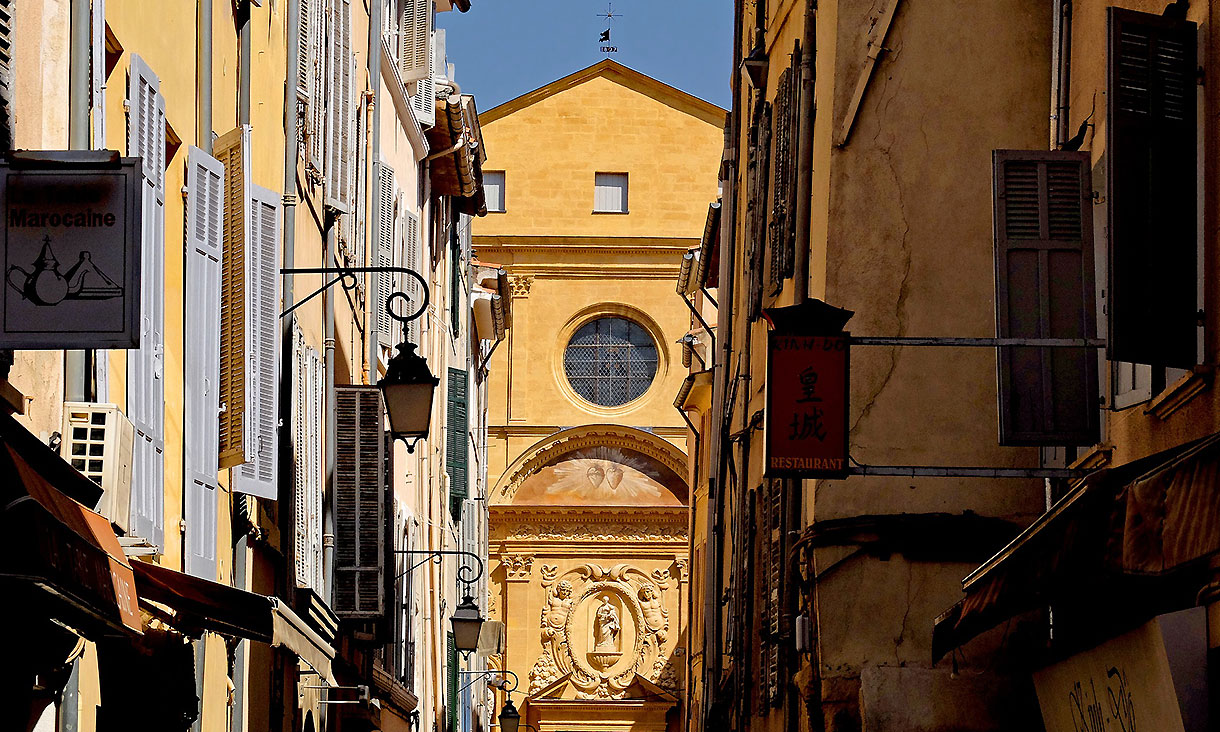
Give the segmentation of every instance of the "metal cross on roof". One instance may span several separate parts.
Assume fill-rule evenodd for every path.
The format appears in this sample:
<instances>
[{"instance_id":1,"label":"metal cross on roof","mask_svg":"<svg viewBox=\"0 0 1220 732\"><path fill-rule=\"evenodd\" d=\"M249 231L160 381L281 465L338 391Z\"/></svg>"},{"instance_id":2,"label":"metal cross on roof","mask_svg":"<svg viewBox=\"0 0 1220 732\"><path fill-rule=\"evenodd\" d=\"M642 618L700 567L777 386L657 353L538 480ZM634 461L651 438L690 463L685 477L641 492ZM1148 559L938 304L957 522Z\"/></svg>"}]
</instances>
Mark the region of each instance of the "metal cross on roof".
<instances>
[{"instance_id":1,"label":"metal cross on roof","mask_svg":"<svg viewBox=\"0 0 1220 732\"><path fill-rule=\"evenodd\" d=\"M604 17L607 21L607 29L600 34L599 41L604 44L609 44L611 37L612 19L615 17L622 17L622 14L616 14L612 12L612 3L608 0L606 13L598 14L598 17ZM618 49L612 45L601 45L600 50L604 53L616 53Z\"/></svg>"}]
</instances>

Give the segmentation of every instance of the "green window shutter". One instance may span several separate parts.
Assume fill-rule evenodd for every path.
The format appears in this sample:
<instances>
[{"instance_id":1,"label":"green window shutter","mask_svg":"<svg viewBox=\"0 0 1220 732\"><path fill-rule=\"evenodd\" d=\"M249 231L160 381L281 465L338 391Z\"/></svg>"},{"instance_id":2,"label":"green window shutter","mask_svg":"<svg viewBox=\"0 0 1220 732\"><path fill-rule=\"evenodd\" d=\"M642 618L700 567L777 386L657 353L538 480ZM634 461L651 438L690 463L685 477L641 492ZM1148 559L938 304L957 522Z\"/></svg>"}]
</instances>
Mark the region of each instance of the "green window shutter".
<instances>
[{"instance_id":1,"label":"green window shutter","mask_svg":"<svg viewBox=\"0 0 1220 732\"><path fill-rule=\"evenodd\" d=\"M458 707L458 658L453 633L446 633L446 707L447 731L453 732L457 729Z\"/></svg>"},{"instance_id":2,"label":"green window shutter","mask_svg":"<svg viewBox=\"0 0 1220 732\"><path fill-rule=\"evenodd\" d=\"M450 490L450 508L455 521L460 521L462 502L468 497L468 452L467 445L468 423L468 374L465 370L451 368L448 370L447 409L446 461Z\"/></svg>"}]
</instances>

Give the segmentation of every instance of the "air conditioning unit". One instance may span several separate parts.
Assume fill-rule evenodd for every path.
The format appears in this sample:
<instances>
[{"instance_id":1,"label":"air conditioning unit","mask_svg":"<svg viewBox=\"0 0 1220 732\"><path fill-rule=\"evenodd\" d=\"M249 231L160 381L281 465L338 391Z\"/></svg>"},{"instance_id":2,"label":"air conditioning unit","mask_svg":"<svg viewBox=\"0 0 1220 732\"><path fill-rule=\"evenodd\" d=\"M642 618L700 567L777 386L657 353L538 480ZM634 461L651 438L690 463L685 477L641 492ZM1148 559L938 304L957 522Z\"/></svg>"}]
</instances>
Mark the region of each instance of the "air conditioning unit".
<instances>
[{"instance_id":1,"label":"air conditioning unit","mask_svg":"<svg viewBox=\"0 0 1220 732\"><path fill-rule=\"evenodd\" d=\"M78 402L65 402L64 409L61 449L61 456L79 471L102 487L103 495L95 509L125 533L129 528L134 427L115 404Z\"/></svg>"}]
</instances>

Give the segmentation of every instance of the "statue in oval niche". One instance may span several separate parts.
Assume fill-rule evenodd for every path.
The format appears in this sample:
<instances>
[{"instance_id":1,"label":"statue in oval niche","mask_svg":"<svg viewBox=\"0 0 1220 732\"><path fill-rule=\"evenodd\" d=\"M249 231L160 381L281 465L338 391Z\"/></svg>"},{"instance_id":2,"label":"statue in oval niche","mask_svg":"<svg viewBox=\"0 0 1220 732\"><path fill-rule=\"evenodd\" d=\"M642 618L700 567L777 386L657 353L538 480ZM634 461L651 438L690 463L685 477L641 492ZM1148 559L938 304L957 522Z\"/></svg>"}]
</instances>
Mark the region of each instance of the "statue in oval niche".
<instances>
[{"instance_id":1,"label":"statue in oval niche","mask_svg":"<svg viewBox=\"0 0 1220 732\"><path fill-rule=\"evenodd\" d=\"M611 603L608 596L603 595L601 605L596 609L594 625L594 652L618 651L618 640L620 633L620 622L617 608Z\"/></svg>"}]
</instances>

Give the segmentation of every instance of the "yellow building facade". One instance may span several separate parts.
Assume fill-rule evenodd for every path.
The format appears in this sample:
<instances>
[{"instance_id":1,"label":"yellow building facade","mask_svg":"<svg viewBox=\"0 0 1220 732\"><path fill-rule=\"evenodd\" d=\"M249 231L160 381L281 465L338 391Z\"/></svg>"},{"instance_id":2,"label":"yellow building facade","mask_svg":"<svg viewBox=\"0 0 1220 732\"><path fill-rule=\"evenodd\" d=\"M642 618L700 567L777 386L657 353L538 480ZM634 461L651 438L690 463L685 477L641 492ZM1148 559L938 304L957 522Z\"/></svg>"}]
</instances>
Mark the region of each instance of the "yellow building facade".
<instances>
[{"instance_id":1,"label":"yellow building facade","mask_svg":"<svg viewBox=\"0 0 1220 732\"><path fill-rule=\"evenodd\" d=\"M687 374L678 340L688 333L690 315L672 288L684 252L700 240L722 145L723 110L611 61L603 61L481 114L480 121L490 155L484 165L489 215L474 224L474 246L481 261L499 265L507 272L512 296L513 328L493 357L488 387L488 440L490 617L506 624L503 653L489 662L515 674L521 718L541 730L663 730L681 727L687 672L684 652L689 582L688 431L672 400Z\"/></svg>"}]
</instances>

